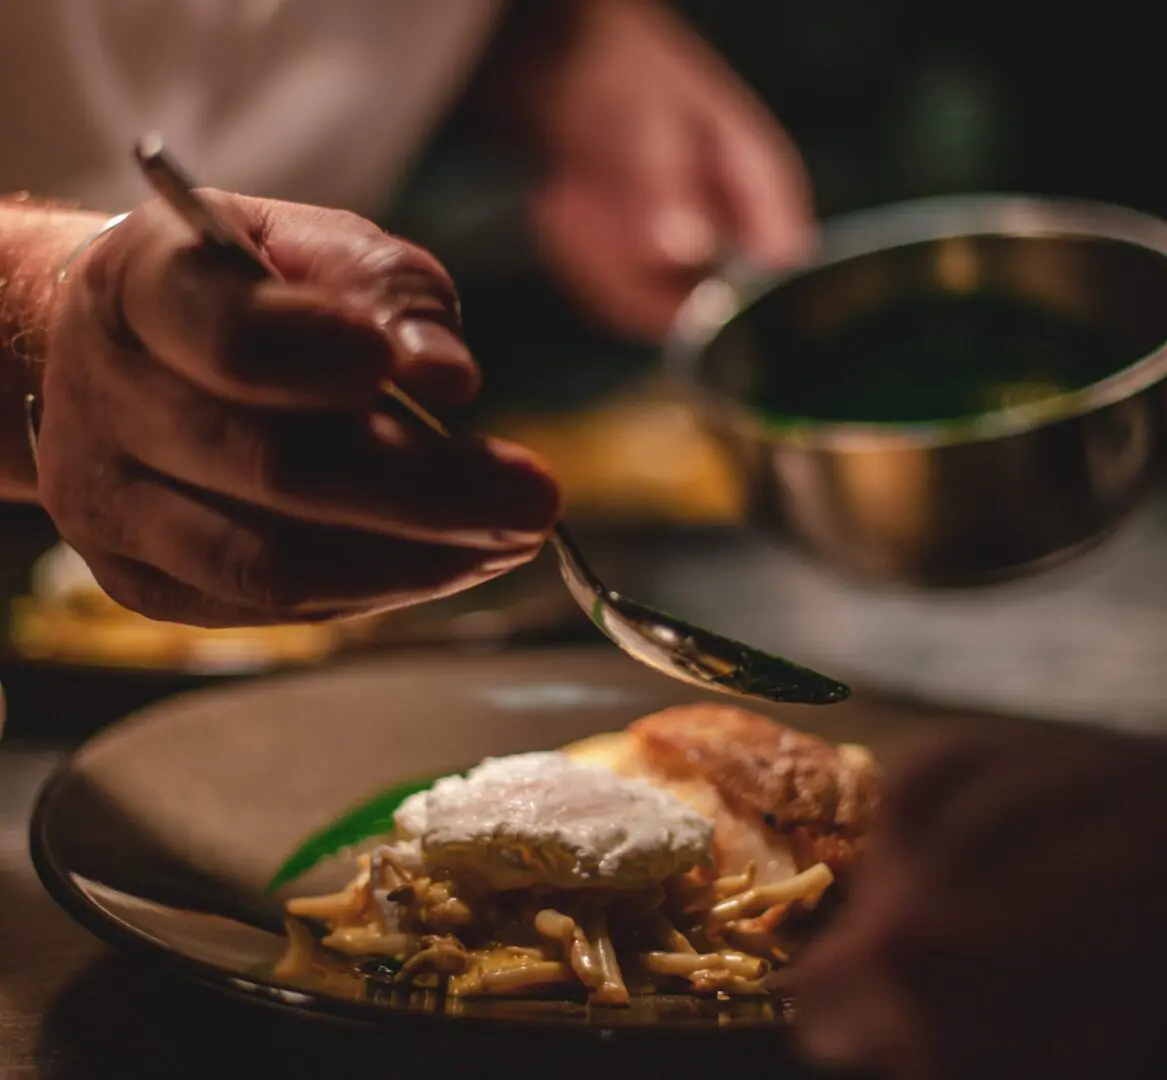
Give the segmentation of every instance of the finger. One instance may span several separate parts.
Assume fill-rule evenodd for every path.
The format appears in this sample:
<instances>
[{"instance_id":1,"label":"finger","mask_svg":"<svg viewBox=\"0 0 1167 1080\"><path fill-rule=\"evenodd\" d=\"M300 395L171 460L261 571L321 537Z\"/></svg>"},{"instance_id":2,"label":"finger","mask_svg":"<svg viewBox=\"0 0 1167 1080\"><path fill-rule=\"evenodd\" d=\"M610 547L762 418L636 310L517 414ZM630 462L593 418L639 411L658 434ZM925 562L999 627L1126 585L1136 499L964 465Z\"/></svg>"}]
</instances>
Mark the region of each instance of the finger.
<instances>
[{"instance_id":1,"label":"finger","mask_svg":"<svg viewBox=\"0 0 1167 1080\"><path fill-rule=\"evenodd\" d=\"M604 325L633 340L658 341L666 333L681 303L699 281L702 273L689 268L647 262L630 241L619 206L613 206L608 194L578 177L563 176L551 182L533 195L531 209L538 243L544 260L554 269L581 309Z\"/></svg>"},{"instance_id":2,"label":"finger","mask_svg":"<svg viewBox=\"0 0 1167 1080\"><path fill-rule=\"evenodd\" d=\"M540 543L559 513L559 494L554 480L534 454L498 440L439 441L428 434L408 431L385 419L374 426L346 416L255 409L229 405L155 364L115 362L108 391L116 394L112 422L121 452L157 473L237 501L308 522L359 529L409 539L484 549L503 549Z\"/></svg>"},{"instance_id":3,"label":"finger","mask_svg":"<svg viewBox=\"0 0 1167 1080\"><path fill-rule=\"evenodd\" d=\"M279 406L315 403L322 407L349 407L368 403L391 368L390 345L371 317L315 286L256 281L253 275L199 244L185 224L165 205L151 203L139 210L96 251L84 270L99 315L123 344L146 351L210 391L252 403ZM227 198L211 193L207 196L227 219L245 231L256 232L256 220Z\"/></svg>"},{"instance_id":4,"label":"finger","mask_svg":"<svg viewBox=\"0 0 1167 1080\"><path fill-rule=\"evenodd\" d=\"M695 133L680 115L656 115L651 120L629 128L626 137L615 144L611 153L614 185L624 229L631 241L629 256L648 267L697 270L709 267L717 257L722 225L700 182L701 172Z\"/></svg>"},{"instance_id":5,"label":"finger","mask_svg":"<svg viewBox=\"0 0 1167 1080\"><path fill-rule=\"evenodd\" d=\"M350 609L390 609L449 595L511 570L534 556L538 546L492 553L417 543L355 531L309 526L275 516L234 507L147 475L130 473L119 478L104 494L100 518L91 518L82 534L68 537L83 557L99 551L147 565L216 602L224 618L236 619L241 612L251 613L247 621L287 621ZM158 583L116 573L111 581L99 581L115 600L150 617L188 620L182 605L187 596L153 588Z\"/></svg>"},{"instance_id":6,"label":"finger","mask_svg":"<svg viewBox=\"0 0 1167 1080\"><path fill-rule=\"evenodd\" d=\"M428 408L441 412L462 408L474 400L482 386L479 370L461 337L437 319L419 314L408 313L389 323L385 328L396 347L392 381Z\"/></svg>"},{"instance_id":7,"label":"finger","mask_svg":"<svg viewBox=\"0 0 1167 1080\"><path fill-rule=\"evenodd\" d=\"M463 404L477 392L478 373L455 329L456 314L442 326L437 314L451 311L449 280L434 276L431 260L351 215L239 200L207 192L221 214L268 246L285 228L289 235L274 246L303 276L296 283L257 281L243 269L227 264L218 253L199 246L168 208L150 204L128 221L118 243L103 247L91 272L114 315L146 350L205 389L236 401L276 407L368 408L384 379L404 382L435 406ZM298 262L290 255L299 244Z\"/></svg>"},{"instance_id":8,"label":"finger","mask_svg":"<svg viewBox=\"0 0 1167 1080\"><path fill-rule=\"evenodd\" d=\"M432 408L458 408L472 401L480 388L481 376L462 339L459 299L449 273L431 253L383 232L355 215L286 203L265 203L264 246L273 263L290 279L311 281L368 312L395 345L393 379L405 390Z\"/></svg>"},{"instance_id":9,"label":"finger","mask_svg":"<svg viewBox=\"0 0 1167 1080\"><path fill-rule=\"evenodd\" d=\"M702 155L710 189L722 213L729 239L740 254L763 266L779 269L802 265L812 258L818 241L811 187L801 156L785 132L759 108L747 103L735 112L714 118L709 125L707 153Z\"/></svg>"}]
</instances>

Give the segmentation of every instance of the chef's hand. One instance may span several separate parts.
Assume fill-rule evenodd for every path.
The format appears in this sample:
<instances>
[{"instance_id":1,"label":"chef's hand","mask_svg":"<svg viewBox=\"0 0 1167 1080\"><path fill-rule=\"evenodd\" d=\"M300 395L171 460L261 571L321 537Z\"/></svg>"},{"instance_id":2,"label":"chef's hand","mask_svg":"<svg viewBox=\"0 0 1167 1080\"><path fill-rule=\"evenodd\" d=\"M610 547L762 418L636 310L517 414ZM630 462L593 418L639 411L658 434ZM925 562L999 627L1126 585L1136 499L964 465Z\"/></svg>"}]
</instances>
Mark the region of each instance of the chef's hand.
<instances>
[{"instance_id":1,"label":"chef's hand","mask_svg":"<svg viewBox=\"0 0 1167 1080\"><path fill-rule=\"evenodd\" d=\"M457 299L449 278L434 258L351 214L211 192L208 197L258 242L288 283L255 282L201 248L169 208L149 202L89 249L58 290L50 329L39 445L39 498L64 537L84 558L113 599L150 617L206 626L254 624L333 617L398 606L453 593L505 572L535 556L558 511L557 487L538 460L518 447L494 440L442 441L372 414L378 383L389 378L438 413L459 408L475 397L480 376L460 337Z\"/></svg>"},{"instance_id":2,"label":"chef's hand","mask_svg":"<svg viewBox=\"0 0 1167 1080\"><path fill-rule=\"evenodd\" d=\"M890 785L883 821L840 922L806 955L795 976L803 1046L821 1060L903 1080L984 1080L1135 1078L1167 1075L1167 750L1162 744L1092 734L1035 730L1021 735L968 738L923 750Z\"/></svg>"},{"instance_id":3,"label":"chef's hand","mask_svg":"<svg viewBox=\"0 0 1167 1080\"><path fill-rule=\"evenodd\" d=\"M591 0L583 3L562 55L554 57L542 82L527 95L546 160L546 179L533 195L534 232L545 257L583 307L621 333L648 340L663 335L683 299L708 270L731 250L772 269L796 265L810 254L816 237L809 184L799 154L783 130L733 72L663 4L647 0Z\"/></svg>"}]
</instances>

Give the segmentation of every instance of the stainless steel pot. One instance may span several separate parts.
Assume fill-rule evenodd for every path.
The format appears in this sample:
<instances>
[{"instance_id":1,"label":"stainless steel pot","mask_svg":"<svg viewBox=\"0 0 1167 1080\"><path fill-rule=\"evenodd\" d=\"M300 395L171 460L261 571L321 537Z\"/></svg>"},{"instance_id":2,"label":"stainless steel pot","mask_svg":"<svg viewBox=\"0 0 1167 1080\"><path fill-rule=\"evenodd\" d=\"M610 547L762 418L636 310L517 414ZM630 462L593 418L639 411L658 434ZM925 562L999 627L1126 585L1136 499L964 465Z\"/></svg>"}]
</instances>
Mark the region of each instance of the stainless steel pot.
<instances>
[{"instance_id":1,"label":"stainless steel pot","mask_svg":"<svg viewBox=\"0 0 1167 1080\"><path fill-rule=\"evenodd\" d=\"M814 265L796 274L771 279L734 266L698 286L679 314L666 348L667 367L714 434L729 448L744 475L752 523L796 540L826 558L860 575L932 585L972 584L1025 573L1064 559L1100 541L1126 517L1150 488L1162 458L1167 350L1167 223L1132 211L1088 203L990 195L922 200L839 219L826 225L822 253ZM1029 300L1116 331L1130 348L1130 364L1084 389L959 420L913 424L798 422L776 428L746 405L767 366L780 365L793 343L835 332L851 318L908 295L988 290Z\"/></svg>"}]
</instances>

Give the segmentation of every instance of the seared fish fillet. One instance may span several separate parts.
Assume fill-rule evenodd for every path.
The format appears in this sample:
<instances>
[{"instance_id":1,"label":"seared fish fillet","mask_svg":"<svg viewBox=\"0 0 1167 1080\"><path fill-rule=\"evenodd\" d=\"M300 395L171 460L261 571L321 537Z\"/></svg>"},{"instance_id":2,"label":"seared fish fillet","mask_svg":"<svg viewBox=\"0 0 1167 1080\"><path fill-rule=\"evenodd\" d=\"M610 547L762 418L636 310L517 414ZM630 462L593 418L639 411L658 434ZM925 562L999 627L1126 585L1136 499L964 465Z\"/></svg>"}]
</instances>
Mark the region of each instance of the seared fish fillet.
<instances>
[{"instance_id":1,"label":"seared fish fillet","mask_svg":"<svg viewBox=\"0 0 1167 1080\"><path fill-rule=\"evenodd\" d=\"M854 856L868 828L879 797L878 770L869 752L855 745L836 746L730 704L700 703L672 708L637 720L626 731L596 736L565 749L575 760L605 766L621 776L642 778L674 795L714 822L714 855L720 875L740 873L750 861L756 865L760 885L780 881L815 863L824 861L834 872L844 869Z\"/></svg>"}]
</instances>

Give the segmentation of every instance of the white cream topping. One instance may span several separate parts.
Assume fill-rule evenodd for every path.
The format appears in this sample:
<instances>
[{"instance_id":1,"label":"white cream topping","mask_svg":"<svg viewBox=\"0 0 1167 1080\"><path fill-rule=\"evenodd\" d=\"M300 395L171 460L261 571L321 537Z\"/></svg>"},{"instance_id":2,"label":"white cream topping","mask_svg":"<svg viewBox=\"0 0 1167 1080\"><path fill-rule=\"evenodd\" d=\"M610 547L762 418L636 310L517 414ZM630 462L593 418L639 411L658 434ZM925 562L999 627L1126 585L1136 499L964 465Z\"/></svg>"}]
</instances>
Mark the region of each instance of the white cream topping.
<instances>
[{"instance_id":1,"label":"white cream topping","mask_svg":"<svg viewBox=\"0 0 1167 1080\"><path fill-rule=\"evenodd\" d=\"M713 833L712 823L672 795L641 780L621 778L605 768L576 763L560 752L536 752L485 760L465 777L443 777L429 790L410 797L396 812L398 837L419 842L428 868L469 870L487 878L495 888L518 888L540 883L565 888L594 886L641 887L707 861Z\"/></svg>"}]
</instances>

